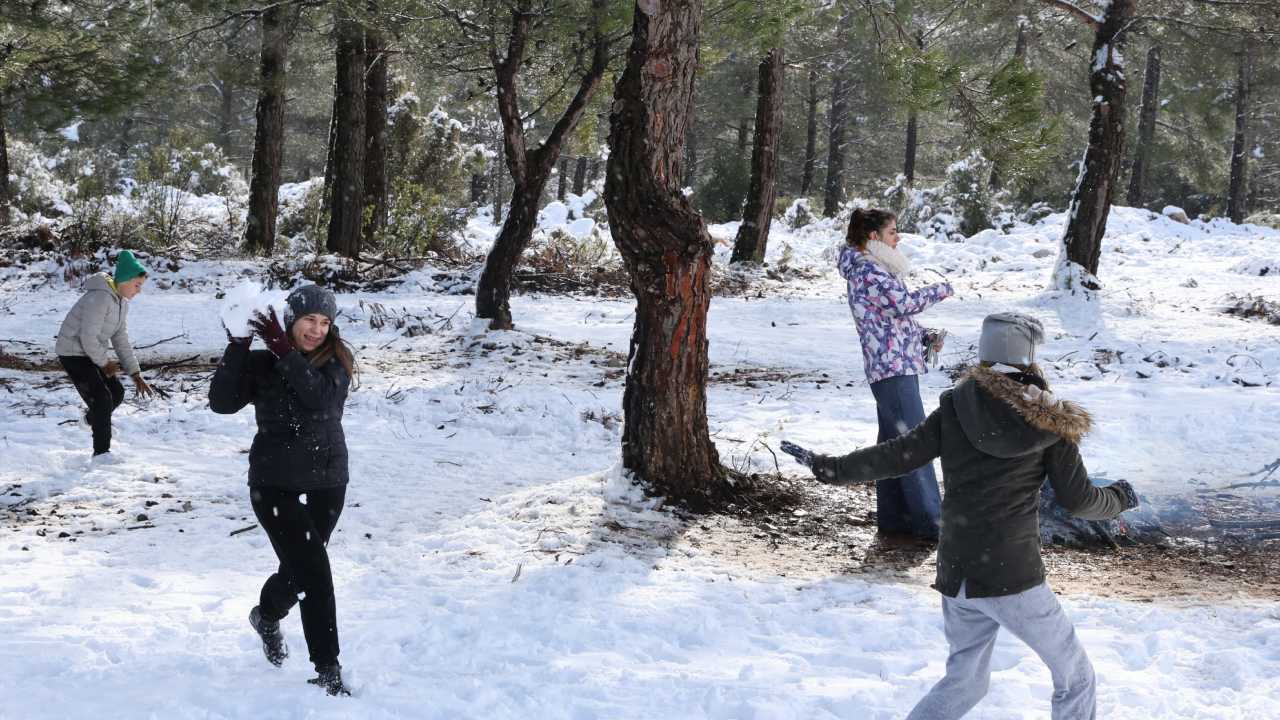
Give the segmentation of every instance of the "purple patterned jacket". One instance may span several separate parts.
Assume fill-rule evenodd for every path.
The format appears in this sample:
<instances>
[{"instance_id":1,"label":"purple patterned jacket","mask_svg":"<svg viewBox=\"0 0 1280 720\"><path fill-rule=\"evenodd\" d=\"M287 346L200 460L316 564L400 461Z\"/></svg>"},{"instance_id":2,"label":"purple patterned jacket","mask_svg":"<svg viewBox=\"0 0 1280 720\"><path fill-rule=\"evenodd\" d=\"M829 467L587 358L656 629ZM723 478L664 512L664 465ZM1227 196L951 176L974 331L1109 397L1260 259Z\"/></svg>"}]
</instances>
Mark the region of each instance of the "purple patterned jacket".
<instances>
[{"instance_id":1,"label":"purple patterned jacket","mask_svg":"<svg viewBox=\"0 0 1280 720\"><path fill-rule=\"evenodd\" d=\"M951 285L945 282L926 286L913 291L907 289L904 283L872 260L870 256L850 246L842 248L838 263L841 274L847 281L849 303L860 337L868 383L898 376L923 374L927 372L923 349L923 329L912 317L953 294Z\"/></svg>"}]
</instances>

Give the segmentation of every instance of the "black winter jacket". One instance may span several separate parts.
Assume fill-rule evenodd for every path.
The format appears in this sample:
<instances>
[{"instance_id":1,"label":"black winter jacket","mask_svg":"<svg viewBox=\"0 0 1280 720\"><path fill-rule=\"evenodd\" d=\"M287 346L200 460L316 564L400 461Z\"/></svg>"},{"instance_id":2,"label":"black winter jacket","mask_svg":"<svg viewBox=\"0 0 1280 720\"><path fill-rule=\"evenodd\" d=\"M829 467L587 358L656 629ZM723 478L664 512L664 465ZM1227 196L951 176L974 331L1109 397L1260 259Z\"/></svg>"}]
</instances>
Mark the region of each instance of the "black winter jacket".
<instances>
[{"instance_id":1,"label":"black winter jacket","mask_svg":"<svg viewBox=\"0 0 1280 720\"><path fill-rule=\"evenodd\" d=\"M234 414L252 402L258 429L249 454L249 484L302 491L345 485L348 481L348 457L341 420L351 378L336 358L320 368L313 368L305 356L296 350L279 360L267 350L252 351L245 345L230 343L212 379L209 395L210 409L219 414Z\"/></svg>"},{"instance_id":2,"label":"black winter jacket","mask_svg":"<svg viewBox=\"0 0 1280 720\"><path fill-rule=\"evenodd\" d=\"M1044 581L1045 572L1041 558L1038 509L1040 490L1047 475L1061 505L1077 517L1094 520L1114 518L1123 510L1123 497L1117 489L1095 487L1090 481L1077 446L1092 420L1081 407L1008 375L979 367L969 370L957 385L941 395L939 408L912 431L895 439L824 461L834 465L835 484L850 484L900 476L941 456L944 486L935 589L954 598L964 581L967 597L1015 595Z\"/></svg>"}]
</instances>

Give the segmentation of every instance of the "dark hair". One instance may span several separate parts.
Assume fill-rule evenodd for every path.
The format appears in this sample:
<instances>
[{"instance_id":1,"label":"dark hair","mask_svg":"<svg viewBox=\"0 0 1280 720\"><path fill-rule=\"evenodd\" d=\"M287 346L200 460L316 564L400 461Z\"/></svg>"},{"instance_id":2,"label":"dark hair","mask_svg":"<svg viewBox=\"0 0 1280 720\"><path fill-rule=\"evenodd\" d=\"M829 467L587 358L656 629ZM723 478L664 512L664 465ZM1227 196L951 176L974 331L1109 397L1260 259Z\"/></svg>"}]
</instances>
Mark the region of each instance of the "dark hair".
<instances>
[{"instance_id":1,"label":"dark hair","mask_svg":"<svg viewBox=\"0 0 1280 720\"><path fill-rule=\"evenodd\" d=\"M321 367L336 357L351 379L354 387L358 386L358 368L355 362L354 353L350 345L340 337L340 333L336 324L331 324L324 340L320 345L306 355L310 364L314 367Z\"/></svg>"},{"instance_id":2,"label":"dark hair","mask_svg":"<svg viewBox=\"0 0 1280 720\"><path fill-rule=\"evenodd\" d=\"M890 211L872 208L855 208L850 217L846 239L847 244L860 249L864 249L867 243L871 232L878 232L884 228L891 222L896 220L896 215Z\"/></svg>"}]
</instances>

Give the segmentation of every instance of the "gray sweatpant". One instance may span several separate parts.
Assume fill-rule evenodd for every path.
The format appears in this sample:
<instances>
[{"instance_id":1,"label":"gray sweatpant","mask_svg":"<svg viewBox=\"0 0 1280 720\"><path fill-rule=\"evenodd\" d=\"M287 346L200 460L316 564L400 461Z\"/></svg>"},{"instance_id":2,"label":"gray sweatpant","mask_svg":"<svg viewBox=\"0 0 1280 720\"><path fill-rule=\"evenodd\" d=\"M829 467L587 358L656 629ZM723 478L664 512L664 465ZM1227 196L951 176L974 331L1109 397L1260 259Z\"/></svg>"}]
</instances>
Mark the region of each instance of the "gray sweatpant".
<instances>
[{"instance_id":1,"label":"gray sweatpant","mask_svg":"<svg viewBox=\"0 0 1280 720\"><path fill-rule=\"evenodd\" d=\"M1003 627L1025 643L1045 662L1051 673L1054 688L1051 717L1055 720L1094 720L1096 711L1094 674L1092 666L1069 620L1046 582L1014 595L984 598L966 598L963 585L956 598L942 597L945 634L950 647L945 675L913 709L907 720L948 720L962 717L984 697L989 687L991 655L999 629Z\"/></svg>"}]
</instances>

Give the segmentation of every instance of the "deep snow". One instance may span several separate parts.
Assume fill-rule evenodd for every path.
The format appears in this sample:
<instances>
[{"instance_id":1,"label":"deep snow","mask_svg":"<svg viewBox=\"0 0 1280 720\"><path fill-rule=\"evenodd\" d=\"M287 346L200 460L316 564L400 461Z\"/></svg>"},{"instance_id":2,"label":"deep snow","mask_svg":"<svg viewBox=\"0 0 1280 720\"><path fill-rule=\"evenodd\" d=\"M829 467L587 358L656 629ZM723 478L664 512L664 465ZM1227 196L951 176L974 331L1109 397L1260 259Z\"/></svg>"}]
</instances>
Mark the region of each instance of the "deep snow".
<instances>
[{"instance_id":1,"label":"deep snow","mask_svg":"<svg viewBox=\"0 0 1280 720\"><path fill-rule=\"evenodd\" d=\"M482 333L469 321L472 300L417 281L386 292L339 295L343 333L358 346L364 376L346 411L353 483L332 544L344 664L355 697L332 700L302 681L310 675L296 614L283 623L293 654L281 671L266 665L245 618L275 560L261 530L229 535L253 523L244 481L253 417L210 414L202 381L157 380L172 392L169 400L131 401L116 414L117 466L87 467L89 442L78 399L57 373L0 370L4 503L23 507L0 539L0 718L136 717L673 718L898 718L940 677L946 652L936 594L926 588L841 577L790 579L734 567L681 542L682 524L629 487L618 467L621 379L632 321L630 300L529 295L512 298L516 332ZM982 316L999 309L1032 312L1045 322L1049 338L1039 353L1056 391L1093 409L1099 424L1082 449L1090 470L1129 479L1142 494L1183 494L1231 483L1280 455L1273 430L1280 422L1280 327L1217 312L1227 293L1276 296L1280 279L1248 270L1280 259L1280 232L1222 222L1182 224L1143 210L1114 209L1100 273L1107 287L1092 301L1045 290L1064 216L951 244L908 236L903 245L925 283L943 273L959 292L922 318L951 332L941 362L950 366L970 358ZM840 279L831 268L841 229L821 223L794 231L775 224L768 258L821 272L818 280L758 281L759 293L713 299L710 316L712 370L778 370L787 380L710 385L710 425L724 463L772 470L774 457L755 442L788 439L832 453L874 441L875 417ZM1280 605L1234 599L1150 605L1073 595L1062 599L1098 669L1100 718L1273 718L1280 691ZM225 342L214 292L241 284L253 265L226 261L159 271L129 312L135 345L182 336L139 354L143 360L217 356ZM30 268L0 275L0 347L48 359L57 325L78 294L64 283L24 275ZM1047 717L1049 674L1025 646L1002 636L991 691L971 718ZM421 335L370 326L375 305L416 318ZM936 371L922 382L927 409L950 381ZM567 206L543 214L547 227L575 222ZM496 231L473 222L470 232L478 245ZM715 237L732 239L735 224L711 228Z\"/></svg>"}]
</instances>

